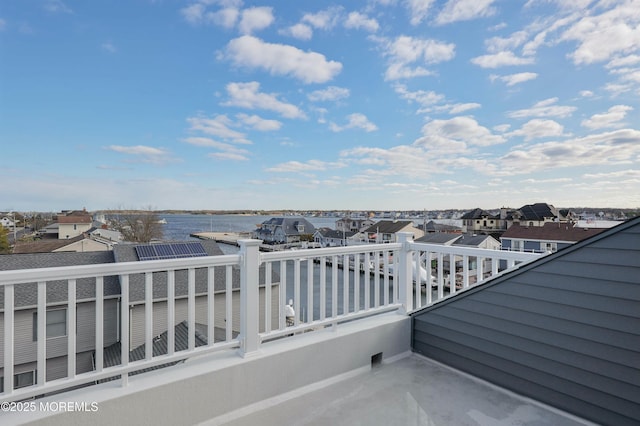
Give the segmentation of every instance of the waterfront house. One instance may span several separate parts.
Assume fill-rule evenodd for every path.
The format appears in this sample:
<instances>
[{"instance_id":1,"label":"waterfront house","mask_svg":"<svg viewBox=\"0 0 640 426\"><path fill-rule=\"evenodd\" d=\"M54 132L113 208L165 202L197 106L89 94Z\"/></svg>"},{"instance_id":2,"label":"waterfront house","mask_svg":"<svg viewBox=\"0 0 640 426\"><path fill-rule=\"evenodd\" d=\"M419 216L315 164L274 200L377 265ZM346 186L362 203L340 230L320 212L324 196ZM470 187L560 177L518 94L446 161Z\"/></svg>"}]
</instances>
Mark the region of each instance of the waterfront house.
<instances>
[{"instance_id":1,"label":"waterfront house","mask_svg":"<svg viewBox=\"0 0 640 426\"><path fill-rule=\"evenodd\" d=\"M259 225L257 229L253 231L253 238L261 240L266 243L275 244L286 244L302 242L307 237L310 241L316 229L309 221L302 217L276 217L265 221Z\"/></svg>"},{"instance_id":2,"label":"waterfront house","mask_svg":"<svg viewBox=\"0 0 640 426\"><path fill-rule=\"evenodd\" d=\"M360 232L356 238L365 243L392 243L397 241L397 234L401 232L407 232L412 233L415 239L424 236L424 231L414 226L413 221L391 220L382 220L377 222Z\"/></svg>"},{"instance_id":3,"label":"waterfront house","mask_svg":"<svg viewBox=\"0 0 640 426\"><path fill-rule=\"evenodd\" d=\"M353 234L360 232L365 229L371 226L375 223L373 220L367 218L361 217L344 217L336 221L336 230L342 232L350 232Z\"/></svg>"},{"instance_id":4,"label":"waterfront house","mask_svg":"<svg viewBox=\"0 0 640 426\"><path fill-rule=\"evenodd\" d=\"M546 252L554 252L602 232L606 228L585 228L577 227L574 223L548 222L540 226L523 226L519 224L514 224L500 237L502 250L521 251Z\"/></svg>"},{"instance_id":5,"label":"waterfront house","mask_svg":"<svg viewBox=\"0 0 640 426\"><path fill-rule=\"evenodd\" d=\"M496 215L482 209L477 208L468 212L461 216L462 222L462 229L463 233L489 233L504 230L503 222L500 218L500 215Z\"/></svg>"},{"instance_id":6,"label":"waterfront house","mask_svg":"<svg viewBox=\"0 0 640 426\"><path fill-rule=\"evenodd\" d=\"M330 228L326 227L322 227L315 230L313 237L315 243L320 247L329 247L344 246L348 245L348 240L352 238L356 234L351 231L342 231L334 230Z\"/></svg>"},{"instance_id":7,"label":"waterfront house","mask_svg":"<svg viewBox=\"0 0 640 426\"><path fill-rule=\"evenodd\" d=\"M542 226L547 223L554 222L566 223L577 219L573 213L569 210L558 209L552 205L545 203L535 203L522 206L518 209L505 214L506 225L507 229L516 224L529 227L538 226Z\"/></svg>"}]
</instances>

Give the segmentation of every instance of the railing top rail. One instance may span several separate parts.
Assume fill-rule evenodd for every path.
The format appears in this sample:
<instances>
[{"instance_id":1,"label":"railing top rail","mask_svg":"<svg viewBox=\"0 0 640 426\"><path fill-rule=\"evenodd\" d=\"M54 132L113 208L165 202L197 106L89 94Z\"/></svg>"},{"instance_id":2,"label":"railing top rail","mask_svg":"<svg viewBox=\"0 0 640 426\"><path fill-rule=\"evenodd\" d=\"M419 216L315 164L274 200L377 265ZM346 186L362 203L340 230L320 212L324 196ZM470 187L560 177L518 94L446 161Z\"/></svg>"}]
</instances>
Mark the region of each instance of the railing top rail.
<instances>
[{"instance_id":1,"label":"railing top rail","mask_svg":"<svg viewBox=\"0 0 640 426\"><path fill-rule=\"evenodd\" d=\"M397 250L401 248L401 243L390 243L388 244L369 244L340 247L332 247L311 249L291 250L276 252L272 252L262 253L261 256L264 261L290 260L298 258L304 259L325 256L365 253L372 252Z\"/></svg>"},{"instance_id":2,"label":"railing top rail","mask_svg":"<svg viewBox=\"0 0 640 426\"><path fill-rule=\"evenodd\" d=\"M236 265L240 264L240 255L221 255L219 256L208 256L189 258L157 260L81 265L40 268L0 271L0 287L5 285L49 281L86 278L102 276L112 276L151 272L161 272L171 270L179 270L191 268L202 268L215 266Z\"/></svg>"},{"instance_id":3,"label":"railing top rail","mask_svg":"<svg viewBox=\"0 0 640 426\"><path fill-rule=\"evenodd\" d=\"M498 258L507 260L522 261L527 261L532 260L540 256L544 255L544 253L538 253L520 252L497 250L470 247L452 246L414 242L410 242L410 249L412 250L427 251L448 254L473 256L475 257Z\"/></svg>"}]
</instances>

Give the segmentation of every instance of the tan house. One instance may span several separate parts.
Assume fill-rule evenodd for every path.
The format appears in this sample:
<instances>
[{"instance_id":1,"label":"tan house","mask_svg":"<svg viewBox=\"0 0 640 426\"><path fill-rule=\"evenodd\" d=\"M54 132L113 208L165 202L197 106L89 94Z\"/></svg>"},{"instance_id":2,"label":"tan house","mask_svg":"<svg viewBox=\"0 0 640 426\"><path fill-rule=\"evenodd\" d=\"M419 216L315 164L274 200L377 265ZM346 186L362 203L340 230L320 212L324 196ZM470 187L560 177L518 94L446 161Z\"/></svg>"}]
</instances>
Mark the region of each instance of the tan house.
<instances>
[{"instance_id":1,"label":"tan house","mask_svg":"<svg viewBox=\"0 0 640 426\"><path fill-rule=\"evenodd\" d=\"M56 221L58 225L58 239L67 239L75 237L90 230L92 226L92 216L84 209L80 211L74 211L59 214Z\"/></svg>"}]
</instances>

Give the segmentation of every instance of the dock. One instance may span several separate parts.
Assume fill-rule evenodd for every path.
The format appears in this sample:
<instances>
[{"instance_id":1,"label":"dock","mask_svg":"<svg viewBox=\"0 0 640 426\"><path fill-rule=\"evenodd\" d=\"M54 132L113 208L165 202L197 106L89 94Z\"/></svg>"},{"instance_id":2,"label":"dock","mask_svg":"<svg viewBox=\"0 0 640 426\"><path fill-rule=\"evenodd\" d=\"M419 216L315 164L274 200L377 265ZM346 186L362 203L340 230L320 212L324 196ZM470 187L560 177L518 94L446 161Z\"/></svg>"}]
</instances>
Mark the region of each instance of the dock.
<instances>
[{"instance_id":1,"label":"dock","mask_svg":"<svg viewBox=\"0 0 640 426\"><path fill-rule=\"evenodd\" d=\"M196 238L204 240L213 240L217 242L226 244L230 245L239 246L238 240L251 238L251 232L199 232L190 234L190 236Z\"/></svg>"}]
</instances>

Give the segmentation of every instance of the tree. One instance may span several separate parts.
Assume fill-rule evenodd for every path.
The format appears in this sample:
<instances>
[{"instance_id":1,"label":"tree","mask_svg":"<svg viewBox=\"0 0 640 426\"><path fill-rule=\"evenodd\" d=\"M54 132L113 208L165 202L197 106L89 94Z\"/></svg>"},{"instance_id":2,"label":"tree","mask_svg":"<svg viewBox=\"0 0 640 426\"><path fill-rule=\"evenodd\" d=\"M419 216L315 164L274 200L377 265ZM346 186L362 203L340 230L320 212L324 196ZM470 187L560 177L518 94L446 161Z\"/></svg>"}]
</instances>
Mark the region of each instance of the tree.
<instances>
[{"instance_id":1,"label":"tree","mask_svg":"<svg viewBox=\"0 0 640 426\"><path fill-rule=\"evenodd\" d=\"M154 239L158 240L163 238L163 225L159 216L150 208L143 210L109 214L109 223L111 228L120 232L125 241L143 243L147 243Z\"/></svg>"},{"instance_id":2,"label":"tree","mask_svg":"<svg viewBox=\"0 0 640 426\"><path fill-rule=\"evenodd\" d=\"M6 228L5 227L0 225L0 254L10 254L11 252L11 246L9 242L8 232Z\"/></svg>"}]
</instances>

